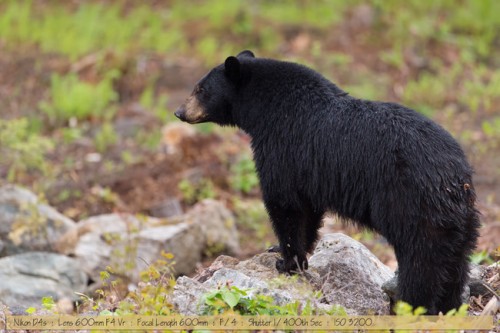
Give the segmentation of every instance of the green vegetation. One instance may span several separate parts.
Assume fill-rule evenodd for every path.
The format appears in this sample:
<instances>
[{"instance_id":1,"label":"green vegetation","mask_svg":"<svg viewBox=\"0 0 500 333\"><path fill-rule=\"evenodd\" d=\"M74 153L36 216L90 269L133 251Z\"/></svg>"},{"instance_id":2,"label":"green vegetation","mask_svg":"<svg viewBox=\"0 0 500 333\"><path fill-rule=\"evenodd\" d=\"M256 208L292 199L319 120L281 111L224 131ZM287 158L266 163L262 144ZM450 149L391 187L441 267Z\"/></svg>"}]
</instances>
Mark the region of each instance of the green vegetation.
<instances>
[{"instance_id":1,"label":"green vegetation","mask_svg":"<svg viewBox=\"0 0 500 333\"><path fill-rule=\"evenodd\" d=\"M185 202L189 204L193 204L202 200L215 197L214 185L210 179L201 178L200 180L193 182L187 179L183 179L178 186L183 198Z\"/></svg>"},{"instance_id":2,"label":"green vegetation","mask_svg":"<svg viewBox=\"0 0 500 333\"><path fill-rule=\"evenodd\" d=\"M12 228L7 237L15 244L18 245L24 244L25 245L29 244L32 240L39 239L44 239L47 245L51 245L48 232L48 225L49 221L46 216L41 213L36 203L26 203L19 208L23 214L19 216L12 226Z\"/></svg>"},{"instance_id":3,"label":"green vegetation","mask_svg":"<svg viewBox=\"0 0 500 333\"><path fill-rule=\"evenodd\" d=\"M96 311L101 315L125 315L129 314L150 315L168 315L173 314L173 306L168 300L173 290L175 283L172 272L173 255L169 253L162 253L163 258L149 265L147 269L141 272L141 277L142 281L135 290L127 293L125 297L118 299L120 292L119 287L122 282L120 275L108 267L106 271L101 272L101 282L102 288L96 291L96 296L92 297L84 294L79 294L81 300L78 305L78 312L89 311Z\"/></svg>"},{"instance_id":4,"label":"green vegetation","mask_svg":"<svg viewBox=\"0 0 500 333\"><path fill-rule=\"evenodd\" d=\"M159 96L158 98L155 97L154 82L147 85L147 86L142 93L139 99L139 104L144 108L148 110L156 116L156 117L164 122L174 119L173 113L165 107L168 99L168 96L164 94Z\"/></svg>"},{"instance_id":5,"label":"green vegetation","mask_svg":"<svg viewBox=\"0 0 500 333\"><path fill-rule=\"evenodd\" d=\"M473 253L470 257L470 261L475 264L485 264L490 265L494 263L494 261L490 255L487 251L483 250L476 253Z\"/></svg>"},{"instance_id":6,"label":"green vegetation","mask_svg":"<svg viewBox=\"0 0 500 333\"><path fill-rule=\"evenodd\" d=\"M295 7L288 1L283 2L263 1L256 6L242 0L228 2L221 0L201 3L191 7L183 1L173 1L170 5L153 8L145 4L136 5L128 14L124 14L124 1L118 1L112 4L94 3L84 3L75 9L57 2L50 6L37 6L31 1L6 0L3 6L3 12L0 16L0 37L7 42L7 47L14 48L21 43L36 45L44 52L57 52L68 56L73 60L86 54L97 52L111 52L122 53L140 50L148 50L158 52L184 52L193 46L188 44L190 25L196 22L203 33L198 36L194 48L201 58L212 64L217 61L216 57L234 51L232 47L223 45L217 35L228 33L249 46L272 50L278 42L272 28L261 28L258 23L261 18L269 22L277 21L287 24L306 24L312 27L320 27L324 28L341 19L342 9L345 5L343 1L303 1L299 7ZM263 38L256 42L252 32L257 29ZM227 26L233 27L227 31Z\"/></svg>"},{"instance_id":7,"label":"green vegetation","mask_svg":"<svg viewBox=\"0 0 500 333\"><path fill-rule=\"evenodd\" d=\"M240 241L242 242L249 241L253 243L257 242L258 244L262 244L262 248L271 247L271 242L267 243L266 241L272 233L270 233L269 227L270 223L268 215L264 205L261 200L243 200L235 199L233 202L233 208L239 230L248 230L253 236L250 240L248 237L241 237ZM245 231L242 233L245 234Z\"/></svg>"},{"instance_id":8,"label":"green vegetation","mask_svg":"<svg viewBox=\"0 0 500 333\"><path fill-rule=\"evenodd\" d=\"M394 310L395 314L399 316L416 316L425 315L426 309L423 307L414 308L409 304L401 301L396 303ZM453 309L449 311L444 315L448 316L460 316L464 317L468 315L468 304L463 304L457 309Z\"/></svg>"},{"instance_id":9,"label":"green vegetation","mask_svg":"<svg viewBox=\"0 0 500 333\"><path fill-rule=\"evenodd\" d=\"M106 151L109 147L117 143L118 139L117 135L113 127L113 125L106 121L101 127L100 131L96 133L94 139L94 143L97 151L102 153Z\"/></svg>"},{"instance_id":10,"label":"green vegetation","mask_svg":"<svg viewBox=\"0 0 500 333\"><path fill-rule=\"evenodd\" d=\"M249 297L247 292L234 286L224 286L205 295L204 298L204 303L206 307L203 314L208 315L216 315L230 310L243 315L266 315L279 314L278 307L273 304L273 300L270 296L258 295L254 297Z\"/></svg>"},{"instance_id":11,"label":"green vegetation","mask_svg":"<svg viewBox=\"0 0 500 333\"><path fill-rule=\"evenodd\" d=\"M243 290L235 286L225 285L204 295L204 305L202 314L207 315L215 315L230 312L242 315L289 315L293 316L300 315L346 315L345 309L339 306L334 306L328 310L312 306L310 300L304 305L297 301L286 304L281 306L276 304L272 297L260 294L256 294L249 290Z\"/></svg>"},{"instance_id":12,"label":"green vegetation","mask_svg":"<svg viewBox=\"0 0 500 333\"><path fill-rule=\"evenodd\" d=\"M76 74L72 74L62 77L55 73L51 79L51 102L40 102L40 108L47 116L51 124L63 124L72 118L79 120L83 120L92 117L100 119L110 119L113 115L113 110L108 108L111 102L116 101L117 95L112 86L112 82L119 74L115 71L110 71L104 76L103 80L96 84L87 83L79 80Z\"/></svg>"},{"instance_id":13,"label":"green vegetation","mask_svg":"<svg viewBox=\"0 0 500 333\"><path fill-rule=\"evenodd\" d=\"M5 120L0 118L0 167L5 167L7 170L7 179L12 182L19 180L29 172L34 171L40 172L45 176L49 170L45 155L53 148L53 144L50 139L33 132L29 128L28 118L22 118L10 120Z\"/></svg>"},{"instance_id":14,"label":"green vegetation","mask_svg":"<svg viewBox=\"0 0 500 333\"><path fill-rule=\"evenodd\" d=\"M168 18L169 14L166 9L157 11L145 5L139 5L130 16L124 15L121 4L106 5L102 3L83 3L75 11L61 3L55 3L51 6L35 6L32 1L22 1L8 0L4 5L3 13L0 17L0 37L7 41L9 47L16 47L16 43L28 43L38 45L43 52L56 52L64 54L73 59L92 52L110 51L123 53L134 48L151 50L163 52L175 47L181 47L186 42L183 34L177 30L169 28L164 22L169 22Z\"/></svg>"},{"instance_id":15,"label":"green vegetation","mask_svg":"<svg viewBox=\"0 0 500 333\"><path fill-rule=\"evenodd\" d=\"M230 178L230 182L233 189L245 193L249 193L259 185L259 180L256 173L255 166L254 162L251 156L244 155L240 158L238 162L232 165L230 169L232 173L232 177Z\"/></svg>"}]
</instances>

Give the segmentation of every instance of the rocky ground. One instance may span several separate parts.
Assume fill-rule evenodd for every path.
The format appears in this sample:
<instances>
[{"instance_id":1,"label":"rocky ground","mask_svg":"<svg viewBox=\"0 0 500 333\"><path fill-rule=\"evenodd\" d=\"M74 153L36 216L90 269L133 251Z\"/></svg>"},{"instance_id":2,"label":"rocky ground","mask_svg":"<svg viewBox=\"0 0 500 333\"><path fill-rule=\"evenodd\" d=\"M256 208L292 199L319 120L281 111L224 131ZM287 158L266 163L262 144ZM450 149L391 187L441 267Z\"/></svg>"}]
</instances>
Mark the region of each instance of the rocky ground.
<instances>
[{"instance_id":1,"label":"rocky ground","mask_svg":"<svg viewBox=\"0 0 500 333\"><path fill-rule=\"evenodd\" d=\"M200 266L201 260L223 253L239 256L241 252L234 216L222 203L212 200L203 200L187 213L163 219L122 213L99 215L75 222L40 201L33 193L16 186L0 187L0 277L4 282L0 287L0 300L12 313L23 314L28 308L37 306L42 298L50 297L62 312L74 313L73 304L81 303L83 294L87 298L100 293L105 297L98 307L108 311L124 300L141 307L141 301L132 297L130 293L152 282L151 269L165 269L164 274L179 277L166 297L176 313L191 315L206 313L205 295L224 286L238 288L249 293L244 297L270 296L275 306L284 306L296 302L298 307L311 306L322 311L338 311L352 315L389 314L397 288L393 271L385 265L362 244L343 234L329 233L323 235L309 261L309 269L295 278L278 274L275 265L278 253L261 253L245 261L225 255L220 256L207 267ZM500 287L500 267L473 266L469 287L464 295L464 302L470 302L472 314L496 313L500 305L490 293ZM89 311L88 304L78 311ZM108 290L110 278L114 287Z\"/></svg>"}]
</instances>

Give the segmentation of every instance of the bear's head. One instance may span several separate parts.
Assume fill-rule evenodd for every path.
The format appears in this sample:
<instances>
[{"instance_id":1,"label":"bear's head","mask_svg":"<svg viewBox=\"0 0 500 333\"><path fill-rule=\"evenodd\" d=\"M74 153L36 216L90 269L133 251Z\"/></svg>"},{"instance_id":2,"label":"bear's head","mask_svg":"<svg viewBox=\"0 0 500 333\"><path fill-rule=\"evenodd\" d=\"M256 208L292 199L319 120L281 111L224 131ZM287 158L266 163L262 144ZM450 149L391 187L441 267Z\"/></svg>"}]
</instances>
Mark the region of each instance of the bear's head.
<instances>
[{"instance_id":1,"label":"bear's head","mask_svg":"<svg viewBox=\"0 0 500 333\"><path fill-rule=\"evenodd\" d=\"M175 114L180 120L193 124L208 122L213 122L222 125L235 125L232 112L235 100L238 90L244 83L244 78L248 78L248 74L244 73L242 62L246 57L246 60L256 57L251 51L246 50L239 53L236 57L231 56L226 59L224 63L214 68L196 84L193 91L184 104L179 107Z\"/></svg>"}]
</instances>

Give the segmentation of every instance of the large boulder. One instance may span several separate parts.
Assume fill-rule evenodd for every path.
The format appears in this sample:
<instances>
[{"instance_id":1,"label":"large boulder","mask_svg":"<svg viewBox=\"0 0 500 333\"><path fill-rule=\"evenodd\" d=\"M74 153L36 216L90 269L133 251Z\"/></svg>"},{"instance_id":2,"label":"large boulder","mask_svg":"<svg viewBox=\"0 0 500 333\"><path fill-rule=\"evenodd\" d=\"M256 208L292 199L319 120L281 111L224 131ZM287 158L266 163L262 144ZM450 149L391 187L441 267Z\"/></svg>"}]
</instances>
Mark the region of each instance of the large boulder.
<instances>
[{"instance_id":1,"label":"large boulder","mask_svg":"<svg viewBox=\"0 0 500 333\"><path fill-rule=\"evenodd\" d=\"M66 253L74 255L83 270L90 276L93 281L99 281L101 272L110 268L115 274L126 276L133 274L137 259L138 235L142 230L159 225L160 220L146 217L140 218L130 214L105 214L86 219L79 222L75 231L71 230L66 236L67 244L64 248Z\"/></svg>"},{"instance_id":2,"label":"large boulder","mask_svg":"<svg viewBox=\"0 0 500 333\"><path fill-rule=\"evenodd\" d=\"M73 259L59 254L44 252L31 252L11 256L0 259L0 303L3 303L10 307L27 307L40 305L42 297L51 297L56 301L64 299L77 300L78 298L75 292L85 292L87 285L87 276L81 269L78 262Z\"/></svg>"},{"instance_id":3,"label":"large boulder","mask_svg":"<svg viewBox=\"0 0 500 333\"><path fill-rule=\"evenodd\" d=\"M316 305L320 303L314 296L315 289L306 279L291 281L289 276L279 275L275 267L275 263L278 256L274 253L262 253L248 260L241 262L234 258L220 255L208 269L203 271L194 278L182 277L178 279L174 289L172 301L181 314L190 315L200 314L203 309L203 295L209 291L225 285L235 286L246 291L249 297L259 294L271 296L277 305L284 305L293 301L300 301L304 304L308 301Z\"/></svg>"},{"instance_id":4,"label":"large boulder","mask_svg":"<svg viewBox=\"0 0 500 333\"><path fill-rule=\"evenodd\" d=\"M79 222L75 230L70 230L59 244L59 248L62 253L74 255L80 263L82 268L89 274L94 281L99 281L100 272L110 267L113 272L126 277L136 283L140 277L140 272L145 270L148 266L163 258L163 253L169 253L174 256L172 269L176 275L190 274L196 270L204 255L223 252L236 254L239 249L238 237L233 216L221 203L213 200L207 200L201 202L186 214L171 219L161 219L150 217L138 217L128 214L111 214L92 217Z\"/></svg>"},{"instance_id":5,"label":"large boulder","mask_svg":"<svg viewBox=\"0 0 500 333\"><path fill-rule=\"evenodd\" d=\"M0 257L31 251L40 251L57 252L57 244L62 236L75 226L75 222L59 213L53 208L41 202L36 195L25 189L11 185L0 187Z\"/></svg>"},{"instance_id":6,"label":"large boulder","mask_svg":"<svg viewBox=\"0 0 500 333\"><path fill-rule=\"evenodd\" d=\"M240 252L239 243L239 236L237 231L233 214L220 202L210 199L206 199L194 206L185 216L184 221L198 226L203 237L204 250L207 254L211 254L223 252L228 254L235 255Z\"/></svg>"},{"instance_id":7,"label":"large boulder","mask_svg":"<svg viewBox=\"0 0 500 333\"><path fill-rule=\"evenodd\" d=\"M273 253L260 254L248 260L241 262L234 258L223 256L219 257L210 267L201 272L194 278L182 277L178 279L172 297L172 301L180 312L187 315L199 314L202 310L203 295L221 285L229 284L249 291L249 297L257 293L271 296L278 305L284 305L292 301L307 302L318 308L326 309L340 305L346 309L347 313L354 315L379 314L389 314L389 298L383 292L381 288L382 284L393 277L393 273L360 243L342 234L326 234L318 244L314 253L309 260L309 270L302 275L303 279L297 279L284 275L278 274L275 265L278 255ZM317 300L314 296L321 289L323 297Z\"/></svg>"},{"instance_id":8,"label":"large boulder","mask_svg":"<svg viewBox=\"0 0 500 333\"><path fill-rule=\"evenodd\" d=\"M320 278L319 284L323 286L324 297L328 303L339 304L360 314L372 314L389 315L389 298L382 290L382 285L393 277L394 273L376 257L362 244L343 234L327 234L321 239L309 261L309 269L318 273Z\"/></svg>"},{"instance_id":9,"label":"large boulder","mask_svg":"<svg viewBox=\"0 0 500 333\"><path fill-rule=\"evenodd\" d=\"M139 275L140 271L146 269L148 264L152 264L158 259L162 258L162 253L169 253L174 256L173 273L177 275L189 274L193 272L201 261L204 247L203 237L199 225L187 222L182 222L177 224L146 229L140 232L138 238L137 256L138 260L135 272L135 276Z\"/></svg>"}]
</instances>

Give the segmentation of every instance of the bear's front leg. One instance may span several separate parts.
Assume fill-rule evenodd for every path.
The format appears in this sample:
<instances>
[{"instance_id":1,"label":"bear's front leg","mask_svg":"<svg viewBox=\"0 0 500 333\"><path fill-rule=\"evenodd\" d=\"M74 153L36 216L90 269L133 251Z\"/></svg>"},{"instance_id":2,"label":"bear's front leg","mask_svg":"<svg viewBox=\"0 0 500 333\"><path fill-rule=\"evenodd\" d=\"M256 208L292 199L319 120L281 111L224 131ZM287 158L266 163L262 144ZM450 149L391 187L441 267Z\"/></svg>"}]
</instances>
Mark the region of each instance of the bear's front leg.
<instances>
[{"instance_id":1,"label":"bear's front leg","mask_svg":"<svg viewBox=\"0 0 500 333\"><path fill-rule=\"evenodd\" d=\"M277 204L265 203L269 213L275 233L279 241L279 248L283 259L276 261L276 268L281 273L291 273L308 269L308 264L306 254L306 249L304 248L306 235L305 230L305 217L303 213L297 210L289 208L285 208Z\"/></svg>"}]
</instances>

